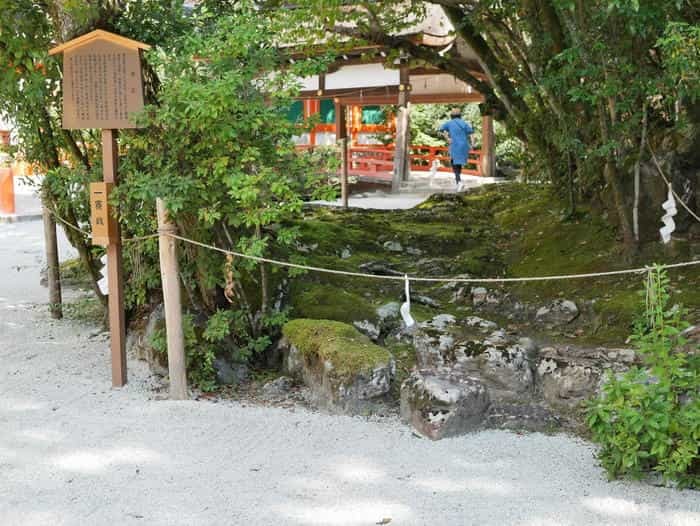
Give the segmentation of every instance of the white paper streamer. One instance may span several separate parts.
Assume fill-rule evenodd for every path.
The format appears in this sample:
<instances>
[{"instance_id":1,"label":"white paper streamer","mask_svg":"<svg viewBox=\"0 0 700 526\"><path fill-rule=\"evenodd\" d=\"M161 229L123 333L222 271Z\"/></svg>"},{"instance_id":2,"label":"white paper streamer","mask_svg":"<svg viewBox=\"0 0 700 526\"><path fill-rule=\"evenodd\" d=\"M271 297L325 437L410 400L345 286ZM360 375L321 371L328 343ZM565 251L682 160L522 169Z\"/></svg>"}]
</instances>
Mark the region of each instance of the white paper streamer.
<instances>
[{"instance_id":1,"label":"white paper streamer","mask_svg":"<svg viewBox=\"0 0 700 526\"><path fill-rule=\"evenodd\" d=\"M405 290L406 302L403 303L400 309L400 312L405 323L407 328L414 326L416 322L412 317L410 311L410 283L409 279L407 275L405 275Z\"/></svg>"},{"instance_id":2,"label":"white paper streamer","mask_svg":"<svg viewBox=\"0 0 700 526\"><path fill-rule=\"evenodd\" d=\"M103 295L107 295L109 291L108 279L107 260L107 256L105 253L100 260L103 265L101 272L102 277L97 283L98 286Z\"/></svg>"},{"instance_id":3,"label":"white paper streamer","mask_svg":"<svg viewBox=\"0 0 700 526\"><path fill-rule=\"evenodd\" d=\"M671 242L671 235L675 230L676 225L673 218L677 213L677 209L671 185L669 183L668 192L668 199L661 205L665 211L665 213L662 217L663 226L660 230L661 237L664 244Z\"/></svg>"}]
</instances>

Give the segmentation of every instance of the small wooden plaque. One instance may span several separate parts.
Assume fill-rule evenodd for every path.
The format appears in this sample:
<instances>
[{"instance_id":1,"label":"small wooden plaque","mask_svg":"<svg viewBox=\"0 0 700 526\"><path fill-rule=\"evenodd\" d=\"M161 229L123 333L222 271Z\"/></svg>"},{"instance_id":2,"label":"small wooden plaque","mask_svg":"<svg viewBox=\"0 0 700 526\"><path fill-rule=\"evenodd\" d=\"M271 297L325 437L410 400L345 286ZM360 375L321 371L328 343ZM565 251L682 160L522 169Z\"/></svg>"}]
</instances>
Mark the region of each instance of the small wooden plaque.
<instances>
[{"instance_id":1,"label":"small wooden plaque","mask_svg":"<svg viewBox=\"0 0 700 526\"><path fill-rule=\"evenodd\" d=\"M110 193L113 187L113 183L98 182L90 183L91 226L92 228L92 244L105 247L117 240L117 220L113 213L108 201Z\"/></svg>"}]
</instances>

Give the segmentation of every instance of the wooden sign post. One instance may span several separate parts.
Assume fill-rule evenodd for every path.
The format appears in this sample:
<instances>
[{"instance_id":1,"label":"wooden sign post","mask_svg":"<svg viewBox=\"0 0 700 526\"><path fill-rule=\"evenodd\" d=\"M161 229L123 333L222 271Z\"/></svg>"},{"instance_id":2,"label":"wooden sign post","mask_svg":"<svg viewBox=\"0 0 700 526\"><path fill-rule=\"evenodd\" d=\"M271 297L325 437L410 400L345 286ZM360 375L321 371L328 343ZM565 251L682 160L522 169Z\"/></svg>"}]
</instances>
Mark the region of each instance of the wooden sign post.
<instances>
[{"instance_id":1,"label":"wooden sign post","mask_svg":"<svg viewBox=\"0 0 700 526\"><path fill-rule=\"evenodd\" d=\"M142 65L142 51L149 49L148 45L101 30L96 30L51 49L49 55L63 53L63 129L102 129L103 165L103 182L91 186L91 213L93 244L105 246L107 250L107 265L109 289L108 300L112 365L112 383L114 387L121 387L127 383L127 370L125 346L125 325L121 236L119 224L108 203L109 191L118 184L118 159L117 130L124 128L136 128L131 115L141 110L144 104Z\"/></svg>"}]
</instances>

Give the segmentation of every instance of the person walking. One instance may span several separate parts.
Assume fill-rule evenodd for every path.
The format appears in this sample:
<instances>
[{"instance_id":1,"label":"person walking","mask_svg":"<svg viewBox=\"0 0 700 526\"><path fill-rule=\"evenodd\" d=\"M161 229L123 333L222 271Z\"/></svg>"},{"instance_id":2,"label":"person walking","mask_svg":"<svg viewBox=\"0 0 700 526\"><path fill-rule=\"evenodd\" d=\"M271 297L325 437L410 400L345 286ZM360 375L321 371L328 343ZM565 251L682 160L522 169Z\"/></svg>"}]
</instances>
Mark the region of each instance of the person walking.
<instances>
[{"instance_id":1,"label":"person walking","mask_svg":"<svg viewBox=\"0 0 700 526\"><path fill-rule=\"evenodd\" d=\"M456 192L462 191L461 175L462 167L467 164L470 147L470 136L474 133L471 126L461 118L461 109L455 108L450 111L451 119L443 124L438 129L449 142L449 152L452 166L455 177Z\"/></svg>"}]
</instances>

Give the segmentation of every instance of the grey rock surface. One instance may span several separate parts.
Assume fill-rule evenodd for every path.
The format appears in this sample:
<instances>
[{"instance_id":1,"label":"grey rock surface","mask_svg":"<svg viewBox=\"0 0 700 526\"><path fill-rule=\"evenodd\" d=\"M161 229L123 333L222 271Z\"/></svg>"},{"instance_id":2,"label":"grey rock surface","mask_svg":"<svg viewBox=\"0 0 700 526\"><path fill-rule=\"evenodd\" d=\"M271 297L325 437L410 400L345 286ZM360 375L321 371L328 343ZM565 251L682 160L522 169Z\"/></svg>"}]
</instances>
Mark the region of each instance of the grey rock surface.
<instances>
[{"instance_id":1,"label":"grey rock surface","mask_svg":"<svg viewBox=\"0 0 700 526\"><path fill-rule=\"evenodd\" d=\"M366 320L352 322L354 327L374 341L377 341L379 338L381 333L380 328L373 323L367 320Z\"/></svg>"},{"instance_id":2,"label":"grey rock surface","mask_svg":"<svg viewBox=\"0 0 700 526\"><path fill-rule=\"evenodd\" d=\"M280 345L284 353L284 363L286 372L290 375L297 378L310 388L313 402L316 406L338 414L364 414L369 413L378 408L383 402L383 398L389 391L396 371L393 359L369 371L360 371L346 378L340 378L334 374L334 365L329 361L323 362L316 357L304 356L294 345L284 342Z\"/></svg>"},{"instance_id":3,"label":"grey rock surface","mask_svg":"<svg viewBox=\"0 0 700 526\"><path fill-rule=\"evenodd\" d=\"M290 391L294 384L293 379L287 376L281 376L264 384L262 390L263 395L270 397L276 397L285 395Z\"/></svg>"},{"instance_id":4,"label":"grey rock surface","mask_svg":"<svg viewBox=\"0 0 700 526\"><path fill-rule=\"evenodd\" d=\"M422 435L433 440L459 435L477 430L484 421L490 403L487 389L478 380L460 375L455 375L446 371L420 370L412 373L401 386L401 418Z\"/></svg>"},{"instance_id":5,"label":"grey rock surface","mask_svg":"<svg viewBox=\"0 0 700 526\"><path fill-rule=\"evenodd\" d=\"M579 315L579 310L577 306L573 301L567 300L556 300L546 306L541 307L536 313L535 317L537 321L544 324L563 325L570 323L576 319Z\"/></svg>"}]
</instances>

